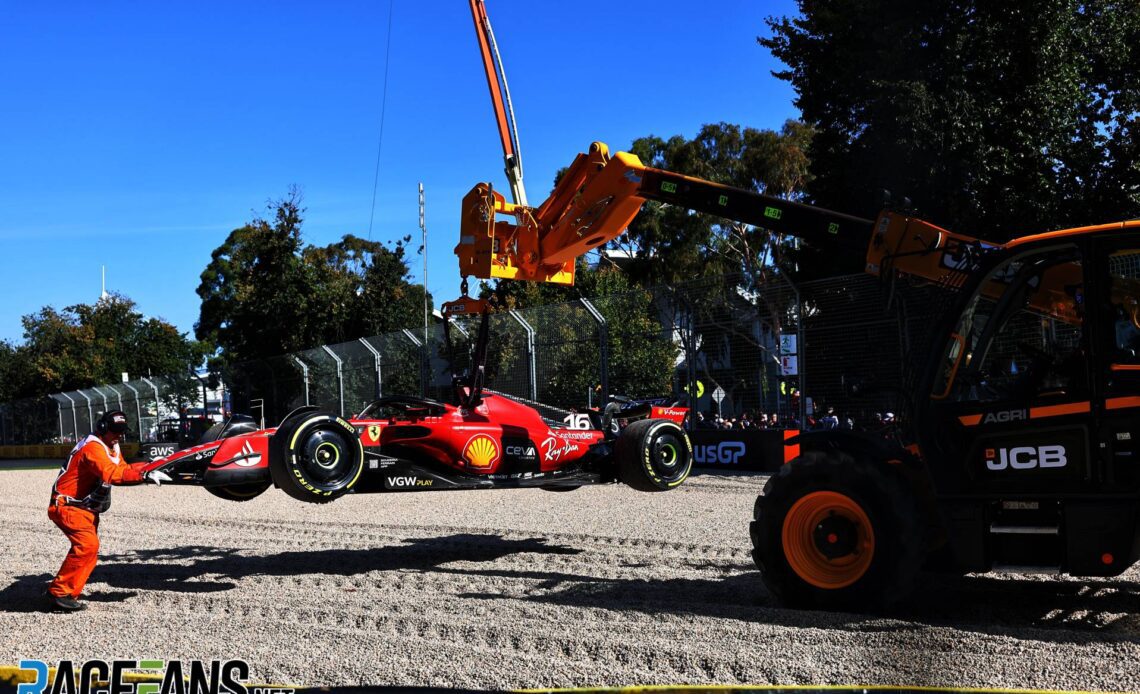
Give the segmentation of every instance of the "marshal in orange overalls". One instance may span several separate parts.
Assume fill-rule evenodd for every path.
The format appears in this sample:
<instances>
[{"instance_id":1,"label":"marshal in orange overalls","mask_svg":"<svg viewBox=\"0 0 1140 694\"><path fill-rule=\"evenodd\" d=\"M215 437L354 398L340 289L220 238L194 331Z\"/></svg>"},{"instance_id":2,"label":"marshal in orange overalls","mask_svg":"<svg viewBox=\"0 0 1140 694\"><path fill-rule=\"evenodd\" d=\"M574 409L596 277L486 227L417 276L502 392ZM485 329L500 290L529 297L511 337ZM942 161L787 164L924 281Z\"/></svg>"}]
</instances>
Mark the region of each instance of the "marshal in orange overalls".
<instances>
[{"instance_id":1,"label":"marshal in orange overalls","mask_svg":"<svg viewBox=\"0 0 1140 694\"><path fill-rule=\"evenodd\" d=\"M53 487L48 516L64 533L72 545L57 575L48 588L51 596L78 598L96 564L99 546L97 531L100 512L109 506L109 485L138 484L144 480L137 467L123 463L117 442L111 449L98 436L91 435L76 447L63 467Z\"/></svg>"}]
</instances>

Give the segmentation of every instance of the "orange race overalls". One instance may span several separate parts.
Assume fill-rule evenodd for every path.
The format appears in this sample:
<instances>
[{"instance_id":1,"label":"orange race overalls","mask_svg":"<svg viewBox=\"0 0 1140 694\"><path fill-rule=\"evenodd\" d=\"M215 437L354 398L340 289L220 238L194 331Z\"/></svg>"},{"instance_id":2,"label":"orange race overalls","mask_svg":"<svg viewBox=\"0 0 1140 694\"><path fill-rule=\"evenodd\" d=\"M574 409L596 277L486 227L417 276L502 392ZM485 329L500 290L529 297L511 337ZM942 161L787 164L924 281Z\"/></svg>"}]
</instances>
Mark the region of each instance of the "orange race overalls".
<instances>
[{"instance_id":1,"label":"orange race overalls","mask_svg":"<svg viewBox=\"0 0 1140 694\"><path fill-rule=\"evenodd\" d=\"M97 561L99 542L97 531L100 514L110 506L110 485L137 484L143 481L141 472L134 467L123 462L118 443L111 450L98 436L90 435L74 448L61 470L53 486L48 516L64 533L72 545L48 591L53 597L70 597L78 599Z\"/></svg>"}]
</instances>

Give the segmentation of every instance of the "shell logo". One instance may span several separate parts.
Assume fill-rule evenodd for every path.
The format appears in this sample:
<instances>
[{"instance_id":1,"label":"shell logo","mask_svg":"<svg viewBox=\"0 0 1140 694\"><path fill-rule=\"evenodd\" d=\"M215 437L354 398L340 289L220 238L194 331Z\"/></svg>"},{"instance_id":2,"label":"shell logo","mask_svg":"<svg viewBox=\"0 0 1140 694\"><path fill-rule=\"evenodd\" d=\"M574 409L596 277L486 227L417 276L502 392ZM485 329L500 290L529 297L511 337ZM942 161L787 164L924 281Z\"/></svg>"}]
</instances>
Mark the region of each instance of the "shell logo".
<instances>
[{"instance_id":1,"label":"shell logo","mask_svg":"<svg viewBox=\"0 0 1140 694\"><path fill-rule=\"evenodd\" d=\"M476 434L465 445L462 453L464 460L468 462L471 467L478 468L490 468L500 459L500 450L496 441L490 436L486 434Z\"/></svg>"}]
</instances>

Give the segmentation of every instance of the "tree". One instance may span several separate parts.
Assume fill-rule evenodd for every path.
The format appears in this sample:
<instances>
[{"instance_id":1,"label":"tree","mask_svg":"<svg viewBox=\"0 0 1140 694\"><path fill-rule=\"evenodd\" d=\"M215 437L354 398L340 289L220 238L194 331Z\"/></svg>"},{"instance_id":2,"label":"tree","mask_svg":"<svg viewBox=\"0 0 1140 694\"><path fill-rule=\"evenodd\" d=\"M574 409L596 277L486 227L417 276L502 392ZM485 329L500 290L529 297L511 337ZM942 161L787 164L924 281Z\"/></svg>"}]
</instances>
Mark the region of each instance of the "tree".
<instances>
[{"instance_id":1,"label":"tree","mask_svg":"<svg viewBox=\"0 0 1140 694\"><path fill-rule=\"evenodd\" d=\"M258 218L232 232L213 253L197 292L202 301L199 320L194 328L199 339L216 344L225 363L265 358L402 328L423 321L424 289L408 283L409 271L405 260L407 236L390 247L350 235L326 247L305 246L301 236L304 212L299 193L294 189L286 198L271 204L272 220Z\"/></svg>"},{"instance_id":2,"label":"tree","mask_svg":"<svg viewBox=\"0 0 1140 694\"><path fill-rule=\"evenodd\" d=\"M638 284L672 284L709 274L734 275L743 273L752 279L764 279L790 249L787 240L755 227L676 206L648 202L626 232L607 246L630 258L622 264ZM788 120L780 131L746 128L726 123L704 125L692 141L677 134L667 140L652 135L635 140L630 149L647 165L785 199L800 199L809 180L807 151L814 132L802 123Z\"/></svg>"},{"instance_id":3,"label":"tree","mask_svg":"<svg viewBox=\"0 0 1140 694\"><path fill-rule=\"evenodd\" d=\"M953 229L998 241L1020 234L1133 217L1140 213L1140 145L1137 117L1140 112L1140 7L1120 0L1015 0L997 3L962 0L914 3L903 0L871 0L857 4L826 0L798 0L800 16L768 19L772 35L758 41L789 67L775 74L796 87L796 105L817 134L812 142L809 191L815 204L873 218L880 207L882 188L910 198L921 216Z\"/></svg>"},{"instance_id":4,"label":"tree","mask_svg":"<svg viewBox=\"0 0 1140 694\"><path fill-rule=\"evenodd\" d=\"M123 372L137 375L171 377L179 387L173 390L193 392L193 384L189 383L189 370L201 363L205 351L203 346L188 339L172 325L160 319L146 317L137 311L135 302L124 296L113 293L93 304L78 304L59 311L49 306L23 317L24 343L18 346L6 344L0 350L0 364L9 388L8 397L29 397L119 382Z\"/></svg>"},{"instance_id":5,"label":"tree","mask_svg":"<svg viewBox=\"0 0 1140 694\"><path fill-rule=\"evenodd\" d=\"M633 396L659 396L672 394L674 367L677 349L660 320L659 308L650 292L633 284L625 273L612 267L590 268L581 257L576 272L577 284L570 287L545 283L499 281L494 289L484 283L481 294L500 310L518 309L538 333L539 400L562 407L582 407L600 378L600 348L596 321L578 300L584 297L590 300L607 322L610 392ZM489 351L488 375L511 374L521 368L521 350L500 344ZM503 342L503 336L492 334L492 341Z\"/></svg>"}]
</instances>

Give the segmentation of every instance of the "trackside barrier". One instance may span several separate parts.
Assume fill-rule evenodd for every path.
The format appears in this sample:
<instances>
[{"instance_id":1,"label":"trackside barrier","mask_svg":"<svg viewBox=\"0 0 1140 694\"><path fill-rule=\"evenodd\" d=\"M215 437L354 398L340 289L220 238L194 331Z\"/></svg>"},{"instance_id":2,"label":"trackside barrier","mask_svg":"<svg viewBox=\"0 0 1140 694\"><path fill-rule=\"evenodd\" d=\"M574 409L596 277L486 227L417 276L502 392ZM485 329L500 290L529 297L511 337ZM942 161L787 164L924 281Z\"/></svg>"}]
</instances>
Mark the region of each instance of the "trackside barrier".
<instances>
[{"instance_id":1,"label":"trackside barrier","mask_svg":"<svg viewBox=\"0 0 1140 694\"><path fill-rule=\"evenodd\" d=\"M720 471L746 471L773 472L800 453L798 444L786 445L785 441L801 433L797 430L732 430L699 429L689 432L694 451L694 467Z\"/></svg>"}]
</instances>

